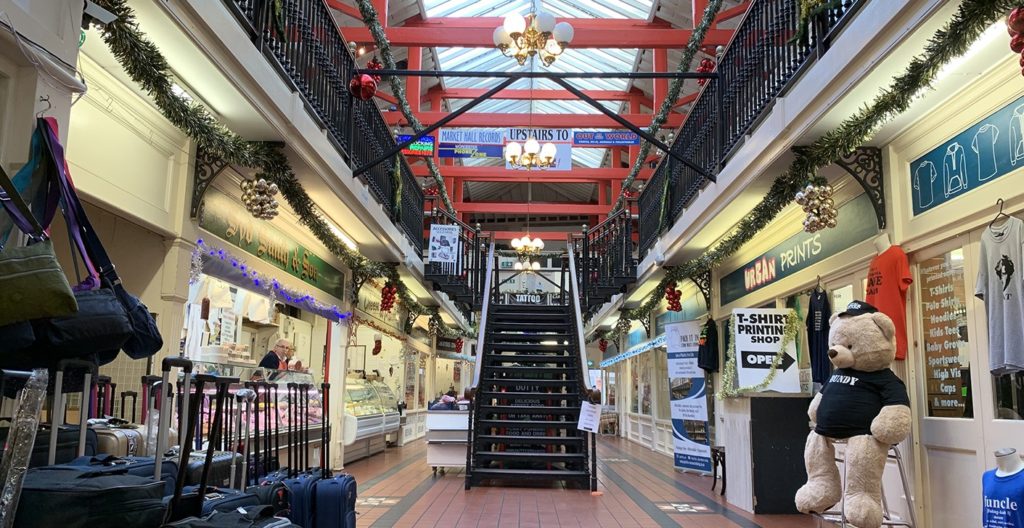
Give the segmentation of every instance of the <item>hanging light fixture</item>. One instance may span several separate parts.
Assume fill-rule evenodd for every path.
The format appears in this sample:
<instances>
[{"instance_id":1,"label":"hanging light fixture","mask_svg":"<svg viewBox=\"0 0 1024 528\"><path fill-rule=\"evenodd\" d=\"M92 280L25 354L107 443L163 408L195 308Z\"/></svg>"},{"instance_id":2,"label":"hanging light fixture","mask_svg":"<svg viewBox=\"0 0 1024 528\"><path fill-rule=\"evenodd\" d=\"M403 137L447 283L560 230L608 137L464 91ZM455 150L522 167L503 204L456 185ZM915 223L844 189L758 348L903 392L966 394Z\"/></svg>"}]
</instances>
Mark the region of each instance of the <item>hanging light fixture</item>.
<instances>
[{"instance_id":1,"label":"hanging light fixture","mask_svg":"<svg viewBox=\"0 0 1024 528\"><path fill-rule=\"evenodd\" d=\"M495 29L493 35L494 44L505 56L515 58L520 66L524 65L529 58L539 55L544 65L549 67L564 52L574 38L574 28L567 22L556 22L554 15L543 11L536 11L524 17L518 14L511 14L506 16L502 25Z\"/></svg>"},{"instance_id":2,"label":"hanging light fixture","mask_svg":"<svg viewBox=\"0 0 1024 528\"><path fill-rule=\"evenodd\" d=\"M513 141L506 144L505 149L505 157L509 166L514 169L523 169L527 170L548 168L556 165L557 148L552 142L545 142L542 146L531 130L528 138L523 144ZM533 101L532 93L533 89L533 80L531 79L530 91L531 95L529 106L531 127L532 125Z\"/></svg>"}]
</instances>

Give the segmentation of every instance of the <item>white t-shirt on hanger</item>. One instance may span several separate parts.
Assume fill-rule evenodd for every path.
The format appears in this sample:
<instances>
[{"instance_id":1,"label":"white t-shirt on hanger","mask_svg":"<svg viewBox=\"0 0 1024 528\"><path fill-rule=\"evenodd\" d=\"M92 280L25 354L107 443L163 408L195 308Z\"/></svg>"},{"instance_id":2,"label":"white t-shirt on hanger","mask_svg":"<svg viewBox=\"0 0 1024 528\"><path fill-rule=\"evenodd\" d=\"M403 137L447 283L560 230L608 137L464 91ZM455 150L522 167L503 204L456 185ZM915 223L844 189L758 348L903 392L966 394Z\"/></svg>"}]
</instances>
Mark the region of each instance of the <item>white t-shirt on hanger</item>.
<instances>
[{"instance_id":1,"label":"white t-shirt on hanger","mask_svg":"<svg viewBox=\"0 0 1024 528\"><path fill-rule=\"evenodd\" d=\"M1024 370L1024 281L1022 277L1024 273L1024 221L1010 216L1002 225L987 228L981 238L979 272L976 284L976 296L984 301L987 315L990 370L996 375Z\"/></svg>"}]
</instances>

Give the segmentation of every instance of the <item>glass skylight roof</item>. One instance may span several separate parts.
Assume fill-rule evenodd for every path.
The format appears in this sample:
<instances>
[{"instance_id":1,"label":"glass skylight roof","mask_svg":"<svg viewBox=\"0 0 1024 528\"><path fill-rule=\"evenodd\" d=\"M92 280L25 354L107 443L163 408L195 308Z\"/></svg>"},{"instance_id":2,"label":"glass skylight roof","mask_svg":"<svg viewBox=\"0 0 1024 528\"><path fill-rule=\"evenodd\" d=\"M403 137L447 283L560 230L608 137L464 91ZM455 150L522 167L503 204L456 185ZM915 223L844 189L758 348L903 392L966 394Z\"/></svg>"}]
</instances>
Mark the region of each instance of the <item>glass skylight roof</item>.
<instances>
[{"instance_id":1,"label":"glass skylight roof","mask_svg":"<svg viewBox=\"0 0 1024 528\"><path fill-rule=\"evenodd\" d=\"M526 14L532 9L540 9L550 12L558 17L581 18L629 18L646 19L652 8L653 0L534 0L424 0L423 4L428 18L439 17L458 17L503 16L510 13Z\"/></svg>"}]
</instances>

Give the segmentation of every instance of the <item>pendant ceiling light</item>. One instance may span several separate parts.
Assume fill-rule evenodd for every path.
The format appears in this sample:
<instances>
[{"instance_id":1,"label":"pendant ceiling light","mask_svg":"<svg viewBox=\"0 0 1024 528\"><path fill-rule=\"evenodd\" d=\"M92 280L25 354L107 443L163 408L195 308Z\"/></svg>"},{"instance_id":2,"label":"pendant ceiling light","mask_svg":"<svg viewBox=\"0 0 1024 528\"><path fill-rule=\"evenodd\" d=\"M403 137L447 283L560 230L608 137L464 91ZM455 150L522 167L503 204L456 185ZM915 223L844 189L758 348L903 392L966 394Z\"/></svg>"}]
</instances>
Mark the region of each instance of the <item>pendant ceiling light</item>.
<instances>
[{"instance_id":1,"label":"pendant ceiling light","mask_svg":"<svg viewBox=\"0 0 1024 528\"><path fill-rule=\"evenodd\" d=\"M518 14L511 14L506 16L502 25L495 29L493 35L494 44L505 56L515 58L519 65L524 65L528 59L538 55L545 66L550 66L568 47L574 36L574 28L567 22L556 22L554 15L543 11L535 11L525 17Z\"/></svg>"}]
</instances>

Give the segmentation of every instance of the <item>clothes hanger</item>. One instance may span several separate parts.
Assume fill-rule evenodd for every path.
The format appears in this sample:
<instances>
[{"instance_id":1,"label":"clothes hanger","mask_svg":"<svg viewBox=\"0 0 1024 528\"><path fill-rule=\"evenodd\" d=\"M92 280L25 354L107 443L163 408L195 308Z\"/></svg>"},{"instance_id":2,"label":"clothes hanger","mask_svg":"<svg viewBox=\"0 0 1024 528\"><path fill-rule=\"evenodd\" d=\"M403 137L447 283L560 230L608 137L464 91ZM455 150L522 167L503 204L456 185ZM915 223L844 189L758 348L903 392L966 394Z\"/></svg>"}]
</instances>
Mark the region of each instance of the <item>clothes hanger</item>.
<instances>
[{"instance_id":1,"label":"clothes hanger","mask_svg":"<svg viewBox=\"0 0 1024 528\"><path fill-rule=\"evenodd\" d=\"M36 113L36 118L41 118L45 116L52 108L52 104L49 95L39 96L39 102L45 102L47 106L43 109Z\"/></svg>"},{"instance_id":2,"label":"clothes hanger","mask_svg":"<svg viewBox=\"0 0 1024 528\"><path fill-rule=\"evenodd\" d=\"M1003 198L999 198L996 203L998 206L998 211L996 215L990 223L988 228L993 228L995 223L1002 217L1010 218L1010 216L1003 212L1004 202Z\"/></svg>"}]
</instances>

